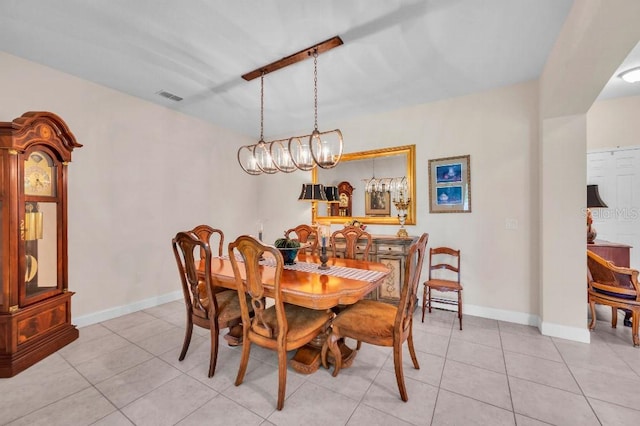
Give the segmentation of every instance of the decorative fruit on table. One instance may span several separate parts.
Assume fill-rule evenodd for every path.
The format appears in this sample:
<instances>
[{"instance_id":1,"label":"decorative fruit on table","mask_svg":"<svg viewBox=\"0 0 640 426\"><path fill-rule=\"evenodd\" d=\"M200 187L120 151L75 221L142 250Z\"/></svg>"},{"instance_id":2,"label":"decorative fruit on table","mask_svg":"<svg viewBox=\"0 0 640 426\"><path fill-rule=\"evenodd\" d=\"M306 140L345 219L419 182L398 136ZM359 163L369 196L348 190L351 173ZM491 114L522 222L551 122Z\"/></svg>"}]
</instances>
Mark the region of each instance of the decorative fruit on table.
<instances>
[{"instance_id":1,"label":"decorative fruit on table","mask_svg":"<svg viewBox=\"0 0 640 426\"><path fill-rule=\"evenodd\" d=\"M295 263L295 259L297 255L300 245L299 241L291 239L285 238L280 238L275 241L274 246L279 249L283 257L285 265L291 265Z\"/></svg>"}]
</instances>

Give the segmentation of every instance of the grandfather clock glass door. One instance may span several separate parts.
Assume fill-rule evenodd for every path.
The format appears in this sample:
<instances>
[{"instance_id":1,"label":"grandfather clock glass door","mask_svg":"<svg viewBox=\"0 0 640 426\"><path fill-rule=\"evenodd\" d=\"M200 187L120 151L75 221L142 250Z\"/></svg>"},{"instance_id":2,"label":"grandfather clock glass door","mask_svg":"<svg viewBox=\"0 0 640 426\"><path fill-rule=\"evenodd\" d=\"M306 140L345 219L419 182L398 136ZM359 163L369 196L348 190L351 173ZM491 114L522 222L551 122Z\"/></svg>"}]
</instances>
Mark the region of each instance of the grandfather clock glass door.
<instances>
[{"instance_id":1,"label":"grandfather clock glass door","mask_svg":"<svg viewBox=\"0 0 640 426\"><path fill-rule=\"evenodd\" d=\"M21 221L21 239L24 263L23 273L19 276L24 279L24 285L19 289L20 305L24 306L62 292L61 277L61 271L58 264L58 252L60 237L58 223L58 214L60 203L58 185L59 181L57 164L53 156L46 152L46 148L36 146L35 150L25 153L24 176L24 209Z\"/></svg>"}]
</instances>

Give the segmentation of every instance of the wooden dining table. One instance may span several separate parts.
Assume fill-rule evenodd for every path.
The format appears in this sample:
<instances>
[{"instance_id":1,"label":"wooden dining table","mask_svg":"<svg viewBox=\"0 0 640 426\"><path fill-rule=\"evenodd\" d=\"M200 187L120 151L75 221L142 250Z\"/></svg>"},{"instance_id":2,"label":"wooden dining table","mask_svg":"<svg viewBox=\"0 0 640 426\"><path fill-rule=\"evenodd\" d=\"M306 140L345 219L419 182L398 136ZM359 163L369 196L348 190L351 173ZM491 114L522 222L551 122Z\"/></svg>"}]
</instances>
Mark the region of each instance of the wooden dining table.
<instances>
[{"instance_id":1,"label":"wooden dining table","mask_svg":"<svg viewBox=\"0 0 640 426\"><path fill-rule=\"evenodd\" d=\"M321 270L313 265L320 266L321 262L319 256L299 252L296 262L303 262L306 270L292 270L285 267L282 273L280 283L283 302L317 310L331 309L339 305L350 305L364 298L382 284L384 280L391 271L382 263L340 258L330 258L327 262L328 270ZM306 374L316 371L320 364L320 350L327 334L322 332L311 344L300 348L289 363L296 371ZM235 277L230 260L225 256L212 258L211 263L212 284L229 289L236 289ZM370 277L363 279L332 275L331 268L341 269L341 267L361 270L366 275L367 271L376 272L374 280ZM274 297L274 267L264 265L262 272L263 282L266 297ZM356 353L343 345L343 368L351 364ZM198 268L198 274L204 274L204 262L201 261ZM242 267L240 272L244 274Z\"/></svg>"}]
</instances>

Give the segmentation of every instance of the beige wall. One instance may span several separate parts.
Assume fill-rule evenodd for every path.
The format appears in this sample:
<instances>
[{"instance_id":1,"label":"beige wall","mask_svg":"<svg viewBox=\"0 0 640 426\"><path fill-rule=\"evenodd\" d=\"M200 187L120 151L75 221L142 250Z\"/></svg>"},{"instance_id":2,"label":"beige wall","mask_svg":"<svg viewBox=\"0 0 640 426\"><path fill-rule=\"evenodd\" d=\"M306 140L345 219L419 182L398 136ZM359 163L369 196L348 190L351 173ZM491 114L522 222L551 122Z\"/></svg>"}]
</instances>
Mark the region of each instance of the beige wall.
<instances>
[{"instance_id":1,"label":"beige wall","mask_svg":"<svg viewBox=\"0 0 640 426\"><path fill-rule=\"evenodd\" d=\"M587 113L587 149L592 150L634 146L640 146L640 121L637 114L640 110L640 96L634 96L632 97L604 100L595 102Z\"/></svg>"},{"instance_id":2,"label":"beige wall","mask_svg":"<svg viewBox=\"0 0 640 426\"><path fill-rule=\"evenodd\" d=\"M322 129L341 128L348 152L415 143L417 147L417 225L409 228L410 234L430 233L430 246L445 244L462 248L467 313L525 323L540 322L544 333L582 340L587 327L584 300L584 223L582 215L587 125L584 115L597 94L626 53L640 38L639 3L632 0L576 2L559 40L546 66L540 83L530 82L467 96L334 123L323 123ZM265 241L277 238L286 228L310 221L310 206L296 200L301 184L310 180L310 173L253 177L243 174L235 162L235 150L248 139L232 132L27 61L0 53L0 119L10 120L29 110L50 110L63 117L84 147L76 151L70 168L69 225L70 288L78 293L74 298L74 316L91 320L115 313L121 306L132 310L176 291L177 281L169 240L176 231L203 222L222 225L230 238L244 232L255 232L257 221L265 221ZM428 159L471 154L472 214L428 214ZM373 226L372 233L394 233L395 227ZM516 219L517 230L505 230L506 219ZM577 78L589 68L589 77Z\"/></svg>"},{"instance_id":3,"label":"beige wall","mask_svg":"<svg viewBox=\"0 0 640 426\"><path fill-rule=\"evenodd\" d=\"M538 304L537 277L537 221L533 194L537 193L536 153L538 120L537 81L443 101L427 104L331 124L327 128L339 127L343 133L346 153L399 145L416 144L417 164L417 225L408 227L410 234L417 235L425 231L430 234L429 246L446 245L462 249L462 271L465 288L465 309L467 313L501 318L524 323L535 322ZM428 204L428 159L471 154L472 214L430 214ZM266 205L265 215L272 218L269 228L281 231L302 222L310 222L310 206L296 201L302 179L274 175L263 179L260 191L264 200L271 199L283 200L291 214L283 215L280 202ZM394 234L398 226L370 226L371 233ZM518 220L518 230L504 229L507 218ZM354 182L356 196L364 196L362 182Z\"/></svg>"},{"instance_id":4,"label":"beige wall","mask_svg":"<svg viewBox=\"0 0 640 426\"><path fill-rule=\"evenodd\" d=\"M606 83L640 38L640 2L633 0L608 1L594 0L575 2L547 61L540 79L541 154L540 171L540 257L541 283L540 328L543 334L586 341L590 338L586 328L584 279L586 275L585 248L585 220L583 211L586 204L586 180L587 112Z\"/></svg>"},{"instance_id":5,"label":"beige wall","mask_svg":"<svg viewBox=\"0 0 640 426\"><path fill-rule=\"evenodd\" d=\"M232 132L153 104L4 53L0 53L0 121L10 121L27 111L44 110L56 113L65 121L83 147L75 150L69 169L69 289L76 292L72 302L74 321L87 322L151 304L173 295L180 289L170 241L177 231L202 223L211 223L224 229L231 238L246 231L246 224L255 220L255 181L240 171L235 162L236 148L249 140Z\"/></svg>"}]
</instances>

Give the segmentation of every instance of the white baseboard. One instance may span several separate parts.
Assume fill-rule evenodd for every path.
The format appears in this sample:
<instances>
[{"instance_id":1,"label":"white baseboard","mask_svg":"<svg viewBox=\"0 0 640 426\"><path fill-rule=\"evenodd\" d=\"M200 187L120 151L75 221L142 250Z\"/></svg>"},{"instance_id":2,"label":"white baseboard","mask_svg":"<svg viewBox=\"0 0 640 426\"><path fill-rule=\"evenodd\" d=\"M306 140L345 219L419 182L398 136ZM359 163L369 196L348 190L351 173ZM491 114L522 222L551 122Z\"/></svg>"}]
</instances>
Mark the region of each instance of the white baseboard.
<instances>
[{"instance_id":1,"label":"white baseboard","mask_svg":"<svg viewBox=\"0 0 640 426\"><path fill-rule=\"evenodd\" d=\"M541 321L540 317L536 315L472 305L464 304L463 309L464 314L503 321L526 325L538 327L542 335L560 338L585 343L590 343L590 334L586 326L583 328L572 327ZM453 306L436 302L433 302L433 306L444 310L457 311Z\"/></svg>"},{"instance_id":2,"label":"white baseboard","mask_svg":"<svg viewBox=\"0 0 640 426\"><path fill-rule=\"evenodd\" d=\"M535 315L518 312L484 307L475 305L463 304L463 314L509 322L533 326L538 326L538 317ZM451 311L458 311L453 306L433 301L433 307Z\"/></svg>"},{"instance_id":3,"label":"white baseboard","mask_svg":"<svg viewBox=\"0 0 640 426\"><path fill-rule=\"evenodd\" d=\"M180 290L169 293L142 300L126 305L116 307L93 313L77 317L72 318L72 322L78 327L84 327L131 313L156 306L183 298L183 294Z\"/></svg>"},{"instance_id":4,"label":"white baseboard","mask_svg":"<svg viewBox=\"0 0 640 426\"><path fill-rule=\"evenodd\" d=\"M538 327L543 335L554 337L585 343L590 343L590 333L586 325L584 328L572 327L541 321Z\"/></svg>"},{"instance_id":5,"label":"white baseboard","mask_svg":"<svg viewBox=\"0 0 640 426\"><path fill-rule=\"evenodd\" d=\"M544 335L586 343L590 343L590 334L587 328L570 327L541 321L538 315L465 304L464 313L469 315L532 326L536 326ZM183 298L182 291L175 291L166 294L146 299L129 304L73 318L72 322L79 327L83 327L156 306ZM451 311L455 311L452 306L434 301L432 307Z\"/></svg>"}]
</instances>

